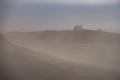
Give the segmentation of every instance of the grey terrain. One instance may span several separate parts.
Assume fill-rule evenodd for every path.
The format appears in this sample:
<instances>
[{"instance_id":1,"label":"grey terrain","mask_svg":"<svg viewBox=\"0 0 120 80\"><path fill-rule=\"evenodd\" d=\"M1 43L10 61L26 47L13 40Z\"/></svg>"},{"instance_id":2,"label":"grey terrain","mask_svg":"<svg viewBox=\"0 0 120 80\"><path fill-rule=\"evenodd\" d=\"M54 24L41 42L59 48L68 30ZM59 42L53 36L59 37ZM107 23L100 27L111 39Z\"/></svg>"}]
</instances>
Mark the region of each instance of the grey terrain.
<instances>
[{"instance_id":1,"label":"grey terrain","mask_svg":"<svg viewBox=\"0 0 120 80\"><path fill-rule=\"evenodd\" d=\"M120 49L119 51L120 43L120 34L118 33L114 33L99 31L87 30L83 30L81 31L48 31L28 32L12 32L2 35L5 37L0 36L0 40L2 45L1 48L1 56L2 54L1 62L3 67L2 71L4 71L4 76L7 76L7 78L2 79L2 76L0 80L120 80Z\"/></svg>"}]
</instances>

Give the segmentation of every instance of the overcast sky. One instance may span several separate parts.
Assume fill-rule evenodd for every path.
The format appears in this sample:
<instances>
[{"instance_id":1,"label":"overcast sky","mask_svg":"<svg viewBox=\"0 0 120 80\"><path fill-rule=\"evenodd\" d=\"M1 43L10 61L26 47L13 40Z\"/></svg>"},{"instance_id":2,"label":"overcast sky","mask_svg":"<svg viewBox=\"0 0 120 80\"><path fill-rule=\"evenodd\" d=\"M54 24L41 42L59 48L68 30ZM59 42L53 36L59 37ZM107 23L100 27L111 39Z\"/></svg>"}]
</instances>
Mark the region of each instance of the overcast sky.
<instances>
[{"instance_id":1,"label":"overcast sky","mask_svg":"<svg viewBox=\"0 0 120 80\"><path fill-rule=\"evenodd\" d=\"M115 4L119 2L119 0L19 0L17 1L24 2L31 2L44 3L60 3L73 4L88 4L86 5L91 4L96 4L94 5L98 4L102 4L100 5L107 4Z\"/></svg>"},{"instance_id":2,"label":"overcast sky","mask_svg":"<svg viewBox=\"0 0 120 80\"><path fill-rule=\"evenodd\" d=\"M75 26L73 25L83 25L84 28L92 29L96 29L101 28L104 30L111 31L119 32L120 30L120 19L119 12L120 14L119 5L119 0L12 0L8 2L12 4L12 5L6 20L6 30L18 30L23 31L40 30L44 30L53 29L60 30L67 29L71 29Z\"/></svg>"}]
</instances>

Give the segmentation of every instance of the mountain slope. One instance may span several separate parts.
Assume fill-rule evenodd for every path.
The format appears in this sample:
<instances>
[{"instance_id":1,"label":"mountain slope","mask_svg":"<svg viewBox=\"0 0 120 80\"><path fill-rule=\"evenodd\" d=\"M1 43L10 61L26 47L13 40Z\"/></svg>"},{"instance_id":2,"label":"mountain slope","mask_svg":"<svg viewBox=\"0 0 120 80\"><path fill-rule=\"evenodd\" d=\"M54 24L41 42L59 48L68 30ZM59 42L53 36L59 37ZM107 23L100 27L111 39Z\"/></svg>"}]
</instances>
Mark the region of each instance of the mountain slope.
<instances>
[{"instance_id":1,"label":"mountain slope","mask_svg":"<svg viewBox=\"0 0 120 80\"><path fill-rule=\"evenodd\" d=\"M5 77L9 78L7 79L0 79L3 80L91 80L89 79L96 80L104 80L102 79L111 80L119 80L119 71L115 70L111 70L102 68L95 67L83 64L79 64L70 62L67 62L63 60L56 58L52 56L46 55L42 53L38 53L27 49L25 48L15 46L11 44L1 37L2 39L0 40L4 40L5 50L2 51L4 55L2 56L4 61L4 65L5 75L6 73ZM112 75L112 79L111 77Z\"/></svg>"},{"instance_id":2,"label":"mountain slope","mask_svg":"<svg viewBox=\"0 0 120 80\"><path fill-rule=\"evenodd\" d=\"M89 30L83 30L81 31L47 31L29 32L14 32L8 33L5 35L8 40L14 44L39 52L42 52L51 55L59 57L57 58L66 59L64 60L75 62L88 64L95 65L103 67L112 68L120 68L120 61L119 63L120 57L120 49L119 51L120 43L120 33L115 33L99 31Z\"/></svg>"},{"instance_id":3,"label":"mountain slope","mask_svg":"<svg viewBox=\"0 0 120 80\"><path fill-rule=\"evenodd\" d=\"M53 42L66 42L81 43L94 43L92 44L96 43L95 44L99 43L102 44L100 43L105 44L103 43L108 44L116 44L120 43L120 33L116 33L106 32L101 31L87 30L83 30L81 31L46 31L30 32L11 32L6 34L6 36L12 39L13 37L14 39L18 36L25 39L29 39L30 37L30 40L39 39L40 41L44 41L48 42L46 41Z\"/></svg>"}]
</instances>

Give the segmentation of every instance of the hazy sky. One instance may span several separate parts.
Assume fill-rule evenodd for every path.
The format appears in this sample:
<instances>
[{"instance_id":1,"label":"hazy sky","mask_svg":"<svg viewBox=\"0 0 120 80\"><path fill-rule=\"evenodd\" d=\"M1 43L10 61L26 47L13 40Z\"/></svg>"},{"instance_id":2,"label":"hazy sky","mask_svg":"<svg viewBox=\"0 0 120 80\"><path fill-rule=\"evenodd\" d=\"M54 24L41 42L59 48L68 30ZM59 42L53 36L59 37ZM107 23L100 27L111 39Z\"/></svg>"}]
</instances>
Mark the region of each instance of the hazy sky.
<instances>
[{"instance_id":1,"label":"hazy sky","mask_svg":"<svg viewBox=\"0 0 120 80\"><path fill-rule=\"evenodd\" d=\"M115 4L119 2L119 0L18 0L21 2L28 2L26 3L31 2L44 3L63 3L67 4L65 3L70 4L88 4L86 5L91 4L103 4L101 5L106 4Z\"/></svg>"},{"instance_id":2,"label":"hazy sky","mask_svg":"<svg viewBox=\"0 0 120 80\"><path fill-rule=\"evenodd\" d=\"M120 15L119 17L120 12L119 7L120 9L119 0L11 0L11 2L9 1L12 5L9 11L9 13L6 20L6 30L18 30L23 31L40 30L44 30L53 29L60 30L67 29L71 29L75 26L73 25L83 25L84 28L95 29L102 28L103 30L114 31L120 31Z\"/></svg>"}]
</instances>

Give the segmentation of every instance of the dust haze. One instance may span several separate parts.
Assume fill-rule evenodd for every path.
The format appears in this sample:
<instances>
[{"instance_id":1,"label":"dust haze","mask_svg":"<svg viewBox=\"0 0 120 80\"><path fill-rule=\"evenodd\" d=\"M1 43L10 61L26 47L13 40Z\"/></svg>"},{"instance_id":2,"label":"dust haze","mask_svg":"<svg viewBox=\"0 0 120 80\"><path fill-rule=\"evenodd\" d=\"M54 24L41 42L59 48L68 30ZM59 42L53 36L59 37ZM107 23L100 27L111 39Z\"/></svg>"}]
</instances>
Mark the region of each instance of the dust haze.
<instances>
[{"instance_id":1,"label":"dust haze","mask_svg":"<svg viewBox=\"0 0 120 80\"><path fill-rule=\"evenodd\" d=\"M120 57L120 52L119 48L120 38L120 34L118 33L105 32L100 30L96 31L94 30L82 29L78 30L74 28L74 30L57 31L53 31L49 30L45 31L24 32L11 32L4 34L5 39L7 39L7 42L11 44L6 44L5 48L7 52L6 53L7 57L5 58L6 64L7 66L8 64L8 68L14 69L8 72L15 72L13 73L12 73L13 79L17 80L17 79L21 78L21 80L35 80L33 79L39 80L43 79L44 80L90 80L88 79L97 80L104 80L102 79L109 80L119 80L120 78L119 76L120 72L120 61L119 63Z\"/></svg>"},{"instance_id":2,"label":"dust haze","mask_svg":"<svg viewBox=\"0 0 120 80\"><path fill-rule=\"evenodd\" d=\"M44 0L46 1L38 0L9 0L11 1L8 9L10 9L8 14L5 14L4 24L0 31L1 31L0 36L0 57L1 55L0 62L1 66L0 67L0 80L120 80L120 38L119 9L118 0L110 0L110 2L107 0L89 0L81 1L73 0L75 1L69 0L57 0L59 1L51 0ZM7 7L2 7L5 8Z\"/></svg>"}]
</instances>

